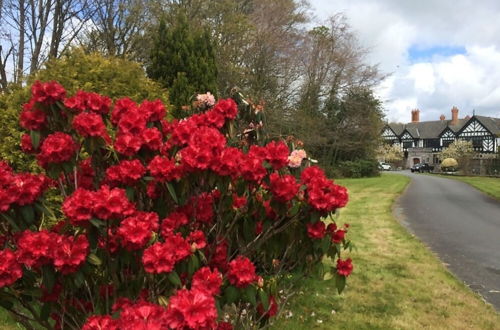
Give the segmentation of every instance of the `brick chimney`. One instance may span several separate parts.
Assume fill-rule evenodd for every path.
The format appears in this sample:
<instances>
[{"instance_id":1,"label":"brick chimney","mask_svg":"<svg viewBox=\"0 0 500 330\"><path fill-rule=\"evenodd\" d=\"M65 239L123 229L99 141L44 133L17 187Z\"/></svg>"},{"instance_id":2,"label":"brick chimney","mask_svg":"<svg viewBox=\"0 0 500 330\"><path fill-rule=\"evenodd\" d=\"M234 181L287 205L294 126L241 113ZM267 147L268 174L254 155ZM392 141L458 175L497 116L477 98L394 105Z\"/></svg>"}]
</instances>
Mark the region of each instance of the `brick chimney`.
<instances>
[{"instance_id":1,"label":"brick chimney","mask_svg":"<svg viewBox=\"0 0 500 330\"><path fill-rule=\"evenodd\" d=\"M457 125L458 123L458 115L459 109L455 106L451 109L452 117L452 121L451 119L450 125Z\"/></svg>"},{"instance_id":2,"label":"brick chimney","mask_svg":"<svg viewBox=\"0 0 500 330\"><path fill-rule=\"evenodd\" d=\"M442 121L446 120L445 119L445 115L443 114L438 118Z\"/></svg>"},{"instance_id":3,"label":"brick chimney","mask_svg":"<svg viewBox=\"0 0 500 330\"><path fill-rule=\"evenodd\" d=\"M419 115L420 111L419 109L415 109L411 111L411 122L414 123L418 123L419 121Z\"/></svg>"}]
</instances>

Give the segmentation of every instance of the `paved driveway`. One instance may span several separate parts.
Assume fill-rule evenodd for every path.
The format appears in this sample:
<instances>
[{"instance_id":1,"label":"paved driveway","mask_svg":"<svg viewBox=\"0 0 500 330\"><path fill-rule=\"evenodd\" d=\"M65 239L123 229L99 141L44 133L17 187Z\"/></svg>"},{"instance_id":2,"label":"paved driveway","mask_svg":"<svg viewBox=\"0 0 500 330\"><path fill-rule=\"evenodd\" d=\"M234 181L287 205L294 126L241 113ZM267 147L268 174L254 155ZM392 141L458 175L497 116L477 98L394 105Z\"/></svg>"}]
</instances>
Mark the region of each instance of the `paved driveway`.
<instances>
[{"instance_id":1,"label":"paved driveway","mask_svg":"<svg viewBox=\"0 0 500 330\"><path fill-rule=\"evenodd\" d=\"M412 181L407 190L398 201L396 212L401 212L405 223L409 229L432 249L456 276L462 280L474 290L479 293L500 311L500 203L462 182L440 177L418 174L413 174L408 171L399 172L410 177Z\"/></svg>"}]
</instances>

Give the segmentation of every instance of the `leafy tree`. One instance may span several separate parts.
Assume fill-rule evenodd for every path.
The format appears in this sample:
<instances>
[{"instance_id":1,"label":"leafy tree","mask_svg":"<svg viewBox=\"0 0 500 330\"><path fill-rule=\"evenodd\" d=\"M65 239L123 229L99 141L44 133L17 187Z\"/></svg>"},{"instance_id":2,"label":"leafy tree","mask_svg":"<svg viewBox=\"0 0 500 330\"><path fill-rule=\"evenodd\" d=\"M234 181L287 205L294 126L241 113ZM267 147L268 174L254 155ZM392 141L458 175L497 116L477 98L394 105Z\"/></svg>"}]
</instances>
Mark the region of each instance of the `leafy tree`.
<instances>
[{"instance_id":1,"label":"leafy tree","mask_svg":"<svg viewBox=\"0 0 500 330\"><path fill-rule=\"evenodd\" d=\"M181 12L177 17L176 22L168 25L164 19L161 20L151 54L151 62L147 69L149 77L158 81L172 92L171 99L172 104L178 108L189 103L190 99L194 93L204 93L208 91L214 94L216 90L217 69L215 63L215 56L208 31L191 27L185 14Z\"/></svg>"},{"instance_id":2,"label":"leafy tree","mask_svg":"<svg viewBox=\"0 0 500 330\"><path fill-rule=\"evenodd\" d=\"M452 143L439 154L440 159L453 158L459 160L472 157L474 153L472 141L457 140Z\"/></svg>"},{"instance_id":3,"label":"leafy tree","mask_svg":"<svg viewBox=\"0 0 500 330\"><path fill-rule=\"evenodd\" d=\"M386 162L394 163L402 161L404 156L403 152L399 146L386 143L382 143L384 144L380 145L376 152L377 153L377 157L385 162Z\"/></svg>"}]
</instances>

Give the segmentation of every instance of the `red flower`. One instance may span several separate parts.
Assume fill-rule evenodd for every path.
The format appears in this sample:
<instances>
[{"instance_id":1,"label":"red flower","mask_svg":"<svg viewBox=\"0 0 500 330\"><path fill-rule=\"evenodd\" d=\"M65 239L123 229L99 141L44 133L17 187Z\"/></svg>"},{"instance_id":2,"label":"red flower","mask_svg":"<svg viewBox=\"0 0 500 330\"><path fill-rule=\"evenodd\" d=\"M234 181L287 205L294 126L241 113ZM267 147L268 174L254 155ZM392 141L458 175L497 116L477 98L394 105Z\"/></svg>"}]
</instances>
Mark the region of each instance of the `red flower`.
<instances>
[{"instance_id":1,"label":"red flower","mask_svg":"<svg viewBox=\"0 0 500 330\"><path fill-rule=\"evenodd\" d=\"M33 204L43 193L47 189L49 185L49 179L43 175L36 175L28 173L19 173L12 177L12 181L10 183L8 192L10 195L9 199L10 201L22 206L23 205Z\"/></svg>"},{"instance_id":2,"label":"red flower","mask_svg":"<svg viewBox=\"0 0 500 330\"><path fill-rule=\"evenodd\" d=\"M145 119L144 114L137 110L132 109L123 114L118 123L118 129L120 134L125 134L141 136L146 127L146 117Z\"/></svg>"},{"instance_id":3,"label":"red flower","mask_svg":"<svg viewBox=\"0 0 500 330\"><path fill-rule=\"evenodd\" d=\"M221 114L226 118L231 120L236 118L238 111L237 105L233 99L220 99L215 105L212 111L216 113L220 113Z\"/></svg>"},{"instance_id":4,"label":"red flower","mask_svg":"<svg viewBox=\"0 0 500 330\"><path fill-rule=\"evenodd\" d=\"M260 235L263 231L263 221L257 221L255 227L255 233L256 235Z\"/></svg>"},{"instance_id":5,"label":"red flower","mask_svg":"<svg viewBox=\"0 0 500 330\"><path fill-rule=\"evenodd\" d=\"M160 274L158 273L171 272L177 262L185 258L191 254L191 248L187 241L179 234L169 236L165 239L165 243L158 242L145 249L143 254L142 261L146 272Z\"/></svg>"},{"instance_id":6,"label":"red flower","mask_svg":"<svg viewBox=\"0 0 500 330\"><path fill-rule=\"evenodd\" d=\"M77 112L82 112L86 110L87 106L87 93L83 91L79 90L75 95L71 97L64 100L64 105L68 108L76 111Z\"/></svg>"},{"instance_id":7,"label":"red flower","mask_svg":"<svg viewBox=\"0 0 500 330\"><path fill-rule=\"evenodd\" d=\"M161 182L166 181L172 181L181 178L181 173L178 167L176 167L174 160L164 157L159 156L155 156L148 165L148 169L153 177L157 180Z\"/></svg>"},{"instance_id":8,"label":"red flower","mask_svg":"<svg viewBox=\"0 0 500 330\"><path fill-rule=\"evenodd\" d=\"M142 249L148 243L152 236L152 231L158 229L158 215L155 213L141 213L141 214L131 217L126 218L121 222L117 232L122 241L122 244L128 251Z\"/></svg>"},{"instance_id":9,"label":"red flower","mask_svg":"<svg viewBox=\"0 0 500 330\"><path fill-rule=\"evenodd\" d=\"M289 147L282 141L272 141L266 145L267 152L266 155L266 160L270 163L274 170L277 170L284 167L288 165Z\"/></svg>"},{"instance_id":10,"label":"red flower","mask_svg":"<svg viewBox=\"0 0 500 330\"><path fill-rule=\"evenodd\" d=\"M175 230L176 230L180 227L189 223L189 218L184 212L176 211L169 214L167 218L163 219L161 226L161 235L166 238L173 234Z\"/></svg>"},{"instance_id":11,"label":"red flower","mask_svg":"<svg viewBox=\"0 0 500 330\"><path fill-rule=\"evenodd\" d=\"M218 295L220 292L220 288L222 284L222 274L215 268L212 272L208 266L199 269L193 276L191 288L195 290L204 291L210 295Z\"/></svg>"},{"instance_id":12,"label":"red flower","mask_svg":"<svg viewBox=\"0 0 500 330\"><path fill-rule=\"evenodd\" d=\"M68 161L72 159L78 149L78 145L75 143L70 135L61 132L57 132L47 136L41 145L40 152L38 156L38 160L44 164L51 163L60 163Z\"/></svg>"},{"instance_id":13,"label":"red flower","mask_svg":"<svg viewBox=\"0 0 500 330\"><path fill-rule=\"evenodd\" d=\"M118 165L110 166L106 171L106 180L114 185L123 184L128 186L132 186L140 180L145 173L146 169L142 164L140 160L136 159L132 160L125 160L121 161Z\"/></svg>"},{"instance_id":14,"label":"red flower","mask_svg":"<svg viewBox=\"0 0 500 330\"><path fill-rule=\"evenodd\" d=\"M193 215L196 221L203 223L211 223L213 219L214 215L213 207L214 203L214 197L212 193L208 193L204 192L190 199L190 203L193 207Z\"/></svg>"},{"instance_id":15,"label":"red flower","mask_svg":"<svg viewBox=\"0 0 500 330\"><path fill-rule=\"evenodd\" d=\"M353 267L351 258L345 259L347 260L341 260L340 257L337 261L337 272L339 275L347 277L348 276L352 273Z\"/></svg>"},{"instance_id":16,"label":"red flower","mask_svg":"<svg viewBox=\"0 0 500 330\"><path fill-rule=\"evenodd\" d=\"M109 111L111 104L111 100L109 97L100 95L96 93L87 93L86 98L86 103L87 109L93 112L100 114L107 114Z\"/></svg>"},{"instance_id":17,"label":"red flower","mask_svg":"<svg viewBox=\"0 0 500 330\"><path fill-rule=\"evenodd\" d=\"M114 145L115 149L120 153L126 156L133 156L139 151L141 147L143 142L141 137L136 135L128 134L118 134L115 140Z\"/></svg>"},{"instance_id":18,"label":"red flower","mask_svg":"<svg viewBox=\"0 0 500 330\"><path fill-rule=\"evenodd\" d=\"M267 318L272 317L276 315L278 311L278 305L274 297L275 296L270 296L269 299L269 306L267 311L264 310L264 307L262 303L259 303L258 307L257 305L257 310L259 314Z\"/></svg>"},{"instance_id":19,"label":"red flower","mask_svg":"<svg viewBox=\"0 0 500 330\"><path fill-rule=\"evenodd\" d=\"M334 232L331 237L333 243L339 244L340 243L344 240L345 235L345 231L341 229L339 229Z\"/></svg>"},{"instance_id":20,"label":"red flower","mask_svg":"<svg viewBox=\"0 0 500 330\"><path fill-rule=\"evenodd\" d=\"M101 115L94 113L80 113L74 117L72 124L74 129L76 130L78 134L84 137L102 137L105 141L110 142L110 138L106 130L106 128Z\"/></svg>"},{"instance_id":21,"label":"red flower","mask_svg":"<svg viewBox=\"0 0 500 330\"><path fill-rule=\"evenodd\" d=\"M240 171L241 175L245 180L250 181L259 182L265 177L267 173L266 169L262 165L262 159L248 154L244 157L240 163Z\"/></svg>"},{"instance_id":22,"label":"red flower","mask_svg":"<svg viewBox=\"0 0 500 330\"><path fill-rule=\"evenodd\" d=\"M153 128L147 128L143 131L142 136L143 142L146 147L151 150L159 150L162 146L163 141L162 140L162 133L155 127L151 127Z\"/></svg>"},{"instance_id":23,"label":"red flower","mask_svg":"<svg viewBox=\"0 0 500 330\"><path fill-rule=\"evenodd\" d=\"M118 330L118 325L117 321L111 318L111 316L107 315L102 316L100 315L93 315L88 318L86 322L83 326L82 330Z\"/></svg>"},{"instance_id":24,"label":"red flower","mask_svg":"<svg viewBox=\"0 0 500 330\"><path fill-rule=\"evenodd\" d=\"M17 260L16 255L9 249L0 250L0 288L11 285L12 284L22 277L23 274L21 265Z\"/></svg>"},{"instance_id":25,"label":"red flower","mask_svg":"<svg viewBox=\"0 0 500 330\"><path fill-rule=\"evenodd\" d=\"M54 265L61 273L65 275L76 272L79 266L81 266L85 261L89 252L89 243L85 235L80 235L76 237L70 236L58 236L54 243L53 258Z\"/></svg>"},{"instance_id":26,"label":"red flower","mask_svg":"<svg viewBox=\"0 0 500 330\"><path fill-rule=\"evenodd\" d=\"M21 138L21 148L23 152L28 154L33 153L37 152L36 151L33 146L31 136L28 134L23 134Z\"/></svg>"},{"instance_id":27,"label":"red flower","mask_svg":"<svg viewBox=\"0 0 500 330\"><path fill-rule=\"evenodd\" d=\"M233 285L239 288L243 288L248 286L256 280L255 266L253 264L248 258L240 255L233 260L229 264L229 268L227 274L228 281Z\"/></svg>"},{"instance_id":28,"label":"red flower","mask_svg":"<svg viewBox=\"0 0 500 330\"><path fill-rule=\"evenodd\" d=\"M204 291L193 289L189 290L183 289L178 291L171 297L166 314L166 320L169 328L174 329L212 329L216 327L217 311L215 303L215 299Z\"/></svg>"},{"instance_id":29,"label":"red flower","mask_svg":"<svg viewBox=\"0 0 500 330\"><path fill-rule=\"evenodd\" d=\"M159 121L163 119L165 117L166 113L166 109L161 100L157 99L158 100L150 101L143 101L139 108L141 112L145 113L145 114L147 121Z\"/></svg>"},{"instance_id":30,"label":"red flower","mask_svg":"<svg viewBox=\"0 0 500 330\"><path fill-rule=\"evenodd\" d=\"M308 179L307 186L308 202L315 210L322 212L331 212L338 208L345 206L348 199L347 190L343 187L336 185L330 180L324 177L319 177Z\"/></svg>"},{"instance_id":31,"label":"red flower","mask_svg":"<svg viewBox=\"0 0 500 330\"><path fill-rule=\"evenodd\" d=\"M275 199L281 202L285 202L289 201L294 198L297 194L299 190L300 186L296 181L295 177L291 175L285 175L280 177L278 173L273 173L269 176L270 180L270 185L271 185L270 189Z\"/></svg>"},{"instance_id":32,"label":"red flower","mask_svg":"<svg viewBox=\"0 0 500 330\"><path fill-rule=\"evenodd\" d=\"M132 215L135 211L135 207L128 199L124 189L116 188L110 189L108 186L104 185L95 193L94 198L93 213L100 219L108 220L109 219L120 219Z\"/></svg>"},{"instance_id":33,"label":"red flower","mask_svg":"<svg viewBox=\"0 0 500 330\"><path fill-rule=\"evenodd\" d=\"M43 230L39 232L34 232L27 230L22 232L17 241L17 257L19 262L29 267L33 267L37 268L51 261L51 254L54 247L52 243L56 239L57 235L46 230Z\"/></svg>"},{"instance_id":34,"label":"red flower","mask_svg":"<svg viewBox=\"0 0 500 330\"><path fill-rule=\"evenodd\" d=\"M303 184L309 185L313 179L320 178L326 178L323 170L317 166L311 166L306 168L305 168L301 174L301 180Z\"/></svg>"},{"instance_id":35,"label":"red flower","mask_svg":"<svg viewBox=\"0 0 500 330\"><path fill-rule=\"evenodd\" d=\"M310 238L315 239L321 239L325 236L326 232L326 228L324 223L321 220L314 223L307 223L307 233Z\"/></svg>"},{"instance_id":36,"label":"red flower","mask_svg":"<svg viewBox=\"0 0 500 330\"><path fill-rule=\"evenodd\" d=\"M79 225L86 224L92 217L92 212L93 206L95 202L95 197L93 192L87 190L82 188L79 188L73 192L73 194L66 198L62 206L62 210L66 217L70 219L73 225Z\"/></svg>"},{"instance_id":37,"label":"red flower","mask_svg":"<svg viewBox=\"0 0 500 330\"><path fill-rule=\"evenodd\" d=\"M200 230L196 230L196 231L191 232L187 238L188 241L191 245L196 244L196 249L203 249L205 248L207 244L206 239L204 232Z\"/></svg>"},{"instance_id":38,"label":"red flower","mask_svg":"<svg viewBox=\"0 0 500 330\"><path fill-rule=\"evenodd\" d=\"M115 125L117 125L121 118L124 114L130 111L135 111L137 108L137 104L129 98L125 96L125 98L118 99L115 103L114 108L111 115L111 122Z\"/></svg>"},{"instance_id":39,"label":"red flower","mask_svg":"<svg viewBox=\"0 0 500 330\"><path fill-rule=\"evenodd\" d=\"M61 85L54 81L43 83L36 81L31 88L32 97L35 102L46 104L52 104L56 102L64 99L66 92Z\"/></svg>"},{"instance_id":40,"label":"red flower","mask_svg":"<svg viewBox=\"0 0 500 330\"><path fill-rule=\"evenodd\" d=\"M243 207L247 204L247 198L244 196L239 197L237 194L233 193L232 197L233 199L233 203L232 205L233 209L239 209Z\"/></svg>"},{"instance_id":41,"label":"red flower","mask_svg":"<svg viewBox=\"0 0 500 330\"><path fill-rule=\"evenodd\" d=\"M220 242L220 243L216 245L215 250L211 257L210 264L210 266L220 269L222 271L226 271L228 266L227 255L228 246L226 241L225 240Z\"/></svg>"},{"instance_id":42,"label":"red flower","mask_svg":"<svg viewBox=\"0 0 500 330\"><path fill-rule=\"evenodd\" d=\"M220 154L218 159L212 164L212 170L218 174L224 176L231 176L235 179L239 174L240 163L244 156L241 150L237 148L231 147L227 147L229 148L224 148Z\"/></svg>"},{"instance_id":43,"label":"red flower","mask_svg":"<svg viewBox=\"0 0 500 330\"><path fill-rule=\"evenodd\" d=\"M131 305L125 306L122 311L118 320L118 328L122 330L154 330L167 329L166 318L166 311L163 307L144 301L139 301L138 303Z\"/></svg>"},{"instance_id":44,"label":"red flower","mask_svg":"<svg viewBox=\"0 0 500 330\"><path fill-rule=\"evenodd\" d=\"M21 113L19 118L20 122L20 126L28 130L41 130L45 126L46 122L46 115L43 111L36 109L29 109L26 106Z\"/></svg>"}]
</instances>

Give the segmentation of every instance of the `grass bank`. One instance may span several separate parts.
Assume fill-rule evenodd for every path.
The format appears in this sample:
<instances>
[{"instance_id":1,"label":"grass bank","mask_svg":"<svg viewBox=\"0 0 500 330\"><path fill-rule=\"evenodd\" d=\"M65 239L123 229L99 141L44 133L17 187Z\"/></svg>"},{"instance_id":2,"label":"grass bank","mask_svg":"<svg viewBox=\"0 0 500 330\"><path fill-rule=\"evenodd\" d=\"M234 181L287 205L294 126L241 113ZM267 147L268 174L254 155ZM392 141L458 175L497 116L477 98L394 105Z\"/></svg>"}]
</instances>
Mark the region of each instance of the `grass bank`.
<instances>
[{"instance_id":1,"label":"grass bank","mask_svg":"<svg viewBox=\"0 0 500 330\"><path fill-rule=\"evenodd\" d=\"M500 200L500 178L489 177L467 176L442 175L441 175L440 176L452 179L461 181L467 183L471 185L477 189L496 199Z\"/></svg>"},{"instance_id":2,"label":"grass bank","mask_svg":"<svg viewBox=\"0 0 500 330\"><path fill-rule=\"evenodd\" d=\"M341 296L337 295L333 284L328 281L306 280L302 291L290 301L290 305L285 307L283 315L274 325L273 329L406 329L429 328L460 329L488 329L499 328L500 316L494 309L452 276L441 263L422 243L407 232L393 217L391 207L394 201L410 181L408 177L391 174L385 174L378 178L338 180L339 183L345 185L350 193L350 201L347 208L341 211L340 223L347 222L352 226L349 234L358 249L350 254L355 264L354 272L348 280L348 286Z\"/></svg>"}]
</instances>

